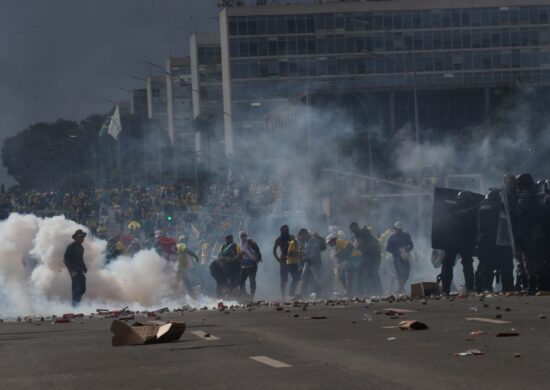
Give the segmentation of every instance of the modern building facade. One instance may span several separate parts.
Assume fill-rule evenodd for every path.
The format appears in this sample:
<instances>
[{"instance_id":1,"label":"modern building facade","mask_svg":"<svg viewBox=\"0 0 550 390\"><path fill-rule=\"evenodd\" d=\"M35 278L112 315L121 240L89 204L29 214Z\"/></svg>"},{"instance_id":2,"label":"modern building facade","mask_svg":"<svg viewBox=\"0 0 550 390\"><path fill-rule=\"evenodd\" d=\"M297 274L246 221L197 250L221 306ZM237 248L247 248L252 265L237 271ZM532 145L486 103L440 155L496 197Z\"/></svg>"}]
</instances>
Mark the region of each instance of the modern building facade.
<instances>
[{"instance_id":1,"label":"modern building facade","mask_svg":"<svg viewBox=\"0 0 550 390\"><path fill-rule=\"evenodd\" d=\"M419 123L422 130L437 133L439 128L455 129L486 119L491 108L494 89L518 84L548 84L550 80L550 0L426 0L422 1L389 0L369 1L324 2L304 4L225 7L220 14L220 39L222 57L225 148L227 155L234 155L257 145L257 140L267 139L265 118L290 97L332 89L352 91L366 100L371 121L375 112L379 117L376 122L389 131L396 131L406 123L413 123L413 98L417 98Z\"/></svg>"},{"instance_id":2,"label":"modern building facade","mask_svg":"<svg viewBox=\"0 0 550 390\"><path fill-rule=\"evenodd\" d=\"M168 133L172 144L178 142L185 145L186 149L194 149L194 136L192 128L193 112L191 77L191 62L189 57L179 58L170 57L166 63L166 87L167 117Z\"/></svg>"},{"instance_id":3,"label":"modern building facade","mask_svg":"<svg viewBox=\"0 0 550 390\"><path fill-rule=\"evenodd\" d=\"M145 88L140 89L135 89L131 90L130 95L131 110L131 114L136 115L144 122L148 117L148 106L147 89Z\"/></svg>"},{"instance_id":4,"label":"modern building facade","mask_svg":"<svg viewBox=\"0 0 550 390\"><path fill-rule=\"evenodd\" d=\"M198 157L209 166L218 166L224 154L223 143L224 139L222 118L223 112L221 52L218 33L195 32L190 38L190 50L192 78L193 114L195 121L195 144Z\"/></svg>"},{"instance_id":5,"label":"modern building facade","mask_svg":"<svg viewBox=\"0 0 550 390\"><path fill-rule=\"evenodd\" d=\"M167 95L166 80L166 76L157 75L153 76L148 76L146 81L147 93L148 119L153 120L156 126L163 131L168 131Z\"/></svg>"}]
</instances>

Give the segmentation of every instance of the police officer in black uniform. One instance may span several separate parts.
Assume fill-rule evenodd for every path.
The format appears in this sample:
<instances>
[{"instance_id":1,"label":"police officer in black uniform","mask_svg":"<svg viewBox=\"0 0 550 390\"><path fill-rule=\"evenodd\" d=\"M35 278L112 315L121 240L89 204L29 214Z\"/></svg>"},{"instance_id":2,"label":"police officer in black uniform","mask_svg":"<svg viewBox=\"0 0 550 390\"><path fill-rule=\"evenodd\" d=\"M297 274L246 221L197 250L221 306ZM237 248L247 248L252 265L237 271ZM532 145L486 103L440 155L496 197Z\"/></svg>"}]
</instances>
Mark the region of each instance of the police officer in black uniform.
<instances>
[{"instance_id":1,"label":"police officer in black uniform","mask_svg":"<svg viewBox=\"0 0 550 390\"><path fill-rule=\"evenodd\" d=\"M473 197L473 194L467 191L462 191L457 194L457 202L453 211L453 221L456 234L460 239L457 243L446 248L444 248L445 254L442 260L442 268L441 279L443 292L446 296L450 293L450 289L453 277L453 270L457 255L461 256L465 282L465 286L468 291L474 291L474 281L473 256L475 251L476 235L476 210L477 206Z\"/></svg>"},{"instance_id":2,"label":"police officer in black uniform","mask_svg":"<svg viewBox=\"0 0 550 390\"><path fill-rule=\"evenodd\" d=\"M547 289L549 286L544 276L547 272L548 264L548 260L546 259L545 250L547 246L544 228L545 223L544 218L544 195L538 191L535 182L530 174L522 174L517 176L515 181L517 193L517 198L514 209L514 215L517 226L516 241L517 249L522 257L526 268L527 278L527 290L532 294L539 290Z\"/></svg>"}]
</instances>

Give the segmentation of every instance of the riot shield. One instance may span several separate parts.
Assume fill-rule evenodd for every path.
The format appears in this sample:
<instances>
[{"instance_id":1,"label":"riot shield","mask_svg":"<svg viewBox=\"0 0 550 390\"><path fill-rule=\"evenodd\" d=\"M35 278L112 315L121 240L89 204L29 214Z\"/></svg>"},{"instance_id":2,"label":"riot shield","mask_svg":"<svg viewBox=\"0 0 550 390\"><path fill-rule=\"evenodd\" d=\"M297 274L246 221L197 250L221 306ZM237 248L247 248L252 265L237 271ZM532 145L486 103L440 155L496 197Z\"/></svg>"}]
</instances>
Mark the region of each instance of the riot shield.
<instances>
[{"instance_id":1,"label":"riot shield","mask_svg":"<svg viewBox=\"0 0 550 390\"><path fill-rule=\"evenodd\" d=\"M516 203L515 186L514 177L510 175L505 175L503 179L503 185L502 198L504 204L508 238L511 247L514 254L516 254L516 233L513 228L515 222L514 217L515 214L512 208ZM501 230L499 225L499 239ZM504 231L504 228L501 229Z\"/></svg>"},{"instance_id":2,"label":"riot shield","mask_svg":"<svg viewBox=\"0 0 550 390\"><path fill-rule=\"evenodd\" d=\"M499 246L504 246L511 247L512 243L510 231L508 218L506 212L501 212L499 216L498 228L497 233L497 240L496 244Z\"/></svg>"},{"instance_id":3,"label":"riot shield","mask_svg":"<svg viewBox=\"0 0 550 390\"><path fill-rule=\"evenodd\" d=\"M437 187L434 190L434 199L432 219L432 248L444 250L450 248L456 248L463 247L465 237L459 233L462 229L462 222L457 215L457 206L458 208L457 196L460 190ZM475 219L475 211L480 201L484 198L483 195L472 193L473 202L471 208L472 217ZM475 240L477 232L468 231L468 238L470 241ZM471 242L466 246L475 247L475 242ZM471 227L477 230L475 220Z\"/></svg>"}]
</instances>

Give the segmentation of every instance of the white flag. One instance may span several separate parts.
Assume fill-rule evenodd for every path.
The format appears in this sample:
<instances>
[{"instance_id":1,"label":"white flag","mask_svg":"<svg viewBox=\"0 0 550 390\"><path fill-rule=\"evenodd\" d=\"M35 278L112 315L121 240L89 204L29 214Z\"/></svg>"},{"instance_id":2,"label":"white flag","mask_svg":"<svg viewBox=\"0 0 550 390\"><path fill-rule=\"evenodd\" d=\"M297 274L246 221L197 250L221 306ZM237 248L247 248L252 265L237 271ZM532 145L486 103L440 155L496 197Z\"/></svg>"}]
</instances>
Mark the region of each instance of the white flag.
<instances>
[{"instance_id":1,"label":"white flag","mask_svg":"<svg viewBox=\"0 0 550 390\"><path fill-rule=\"evenodd\" d=\"M118 136L122 129L121 127L120 114L118 105L117 105L113 114L109 125L108 134L112 136L115 140L119 137Z\"/></svg>"}]
</instances>

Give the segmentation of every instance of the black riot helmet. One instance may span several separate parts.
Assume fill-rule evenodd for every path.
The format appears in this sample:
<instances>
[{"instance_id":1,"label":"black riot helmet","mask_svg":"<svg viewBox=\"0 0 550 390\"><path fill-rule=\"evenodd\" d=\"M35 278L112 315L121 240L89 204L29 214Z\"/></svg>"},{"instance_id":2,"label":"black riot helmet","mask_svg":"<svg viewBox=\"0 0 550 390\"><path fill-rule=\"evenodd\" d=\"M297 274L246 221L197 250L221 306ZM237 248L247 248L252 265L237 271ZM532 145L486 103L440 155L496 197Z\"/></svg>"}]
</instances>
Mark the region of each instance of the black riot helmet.
<instances>
[{"instance_id":1,"label":"black riot helmet","mask_svg":"<svg viewBox=\"0 0 550 390\"><path fill-rule=\"evenodd\" d=\"M496 189L490 189L486 195L485 199L491 202L499 202L500 200L500 190Z\"/></svg>"},{"instance_id":2,"label":"black riot helmet","mask_svg":"<svg viewBox=\"0 0 550 390\"><path fill-rule=\"evenodd\" d=\"M516 184L518 188L518 189L523 190L531 189L535 184L533 177L529 174L526 173L516 176Z\"/></svg>"}]
</instances>

